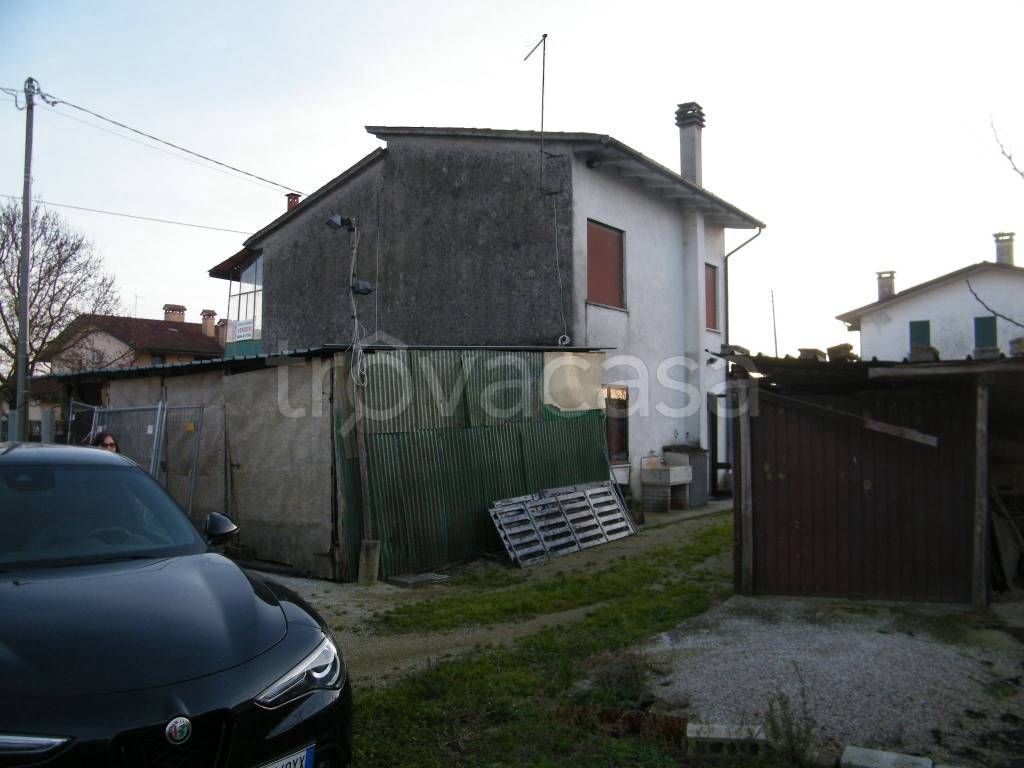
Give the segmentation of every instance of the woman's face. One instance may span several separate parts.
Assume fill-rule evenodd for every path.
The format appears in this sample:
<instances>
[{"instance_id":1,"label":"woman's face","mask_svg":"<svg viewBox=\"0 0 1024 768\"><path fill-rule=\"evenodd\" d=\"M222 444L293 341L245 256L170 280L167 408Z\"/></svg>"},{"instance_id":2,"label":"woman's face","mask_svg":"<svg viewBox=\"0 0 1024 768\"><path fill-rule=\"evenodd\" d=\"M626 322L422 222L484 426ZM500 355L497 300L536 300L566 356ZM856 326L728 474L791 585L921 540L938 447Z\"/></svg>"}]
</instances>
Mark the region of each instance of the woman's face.
<instances>
[{"instance_id":1,"label":"woman's face","mask_svg":"<svg viewBox=\"0 0 1024 768\"><path fill-rule=\"evenodd\" d=\"M100 447L106 450L117 452L117 444L114 438L110 436L106 436L103 440Z\"/></svg>"}]
</instances>

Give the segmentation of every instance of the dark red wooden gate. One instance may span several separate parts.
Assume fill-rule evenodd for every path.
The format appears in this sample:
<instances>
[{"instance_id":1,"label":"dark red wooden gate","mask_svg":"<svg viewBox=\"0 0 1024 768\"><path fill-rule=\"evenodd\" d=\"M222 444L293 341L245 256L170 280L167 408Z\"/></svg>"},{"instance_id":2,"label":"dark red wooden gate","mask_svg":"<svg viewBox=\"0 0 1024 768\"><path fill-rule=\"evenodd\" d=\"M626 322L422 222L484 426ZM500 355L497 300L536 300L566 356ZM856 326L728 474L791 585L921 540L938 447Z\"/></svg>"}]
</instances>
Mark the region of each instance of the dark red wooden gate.
<instances>
[{"instance_id":1,"label":"dark red wooden gate","mask_svg":"<svg viewBox=\"0 0 1024 768\"><path fill-rule=\"evenodd\" d=\"M753 593L960 602L971 601L972 531L974 501L975 411L973 394L967 390L886 391L840 396L801 396L798 401L761 391L750 421L750 475L752 535L752 589ZM740 586L742 483L737 481L737 590ZM867 428L865 419L910 429L911 438ZM736 418L734 467L740 468L740 420ZM930 435L938 439L934 446L920 440Z\"/></svg>"}]
</instances>

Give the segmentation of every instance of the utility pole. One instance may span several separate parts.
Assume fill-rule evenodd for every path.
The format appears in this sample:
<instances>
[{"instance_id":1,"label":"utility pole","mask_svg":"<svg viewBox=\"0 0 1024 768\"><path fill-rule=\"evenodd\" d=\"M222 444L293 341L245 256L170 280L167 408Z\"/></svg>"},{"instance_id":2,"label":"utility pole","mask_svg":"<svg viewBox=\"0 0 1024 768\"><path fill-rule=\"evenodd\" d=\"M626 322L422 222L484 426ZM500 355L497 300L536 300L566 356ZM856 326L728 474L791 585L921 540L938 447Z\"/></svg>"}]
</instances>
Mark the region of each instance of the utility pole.
<instances>
[{"instance_id":1,"label":"utility pole","mask_svg":"<svg viewBox=\"0 0 1024 768\"><path fill-rule=\"evenodd\" d=\"M34 97L38 89L38 83L30 77L25 80L26 118L26 127L22 217L22 231L19 269L18 334L16 368L16 381L17 441L26 441L28 433L29 401L28 393L29 333L29 307L32 203L31 190L31 168L33 133Z\"/></svg>"},{"instance_id":2,"label":"utility pole","mask_svg":"<svg viewBox=\"0 0 1024 768\"><path fill-rule=\"evenodd\" d=\"M777 359L778 355L777 331L776 329L776 316L774 296L774 290L770 290L771 301L771 305L773 325L774 353L774 355Z\"/></svg>"}]
</instances>

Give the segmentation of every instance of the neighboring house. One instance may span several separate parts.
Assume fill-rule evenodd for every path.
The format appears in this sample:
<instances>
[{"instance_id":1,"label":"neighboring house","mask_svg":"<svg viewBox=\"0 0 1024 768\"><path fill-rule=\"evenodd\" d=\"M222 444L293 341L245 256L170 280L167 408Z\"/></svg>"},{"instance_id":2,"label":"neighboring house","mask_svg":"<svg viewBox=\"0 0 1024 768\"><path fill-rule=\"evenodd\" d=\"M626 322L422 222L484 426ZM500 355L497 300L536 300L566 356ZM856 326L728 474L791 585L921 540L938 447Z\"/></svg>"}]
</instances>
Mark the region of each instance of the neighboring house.
<instances>
[{"instance_id":1,"label":"neighboring house","mask_svg":"<svg viewBox=\"0 0 1024 768\"><path fill-rule=\"evenodd\" d=\"M610 451L615 461L633 465L633 489L638 492L639 458L678 442L708 446L707 392L724 387L725 367L709 354L728 342L725 229L762 229L760 221L702 187L700 140L705 116L698 104L688 102L675 113L681 148L681 174L665 167L608 135L463 128L368 127L367 131L386 143L301 202L290 194L287 211L247 240L239 252L209 271L211 276L229 280L227 356L350 343L354 329L349 290L352 241L358 242L355 276L372 284L375 293L356 299L359 319L370 337L408 345L547 346L558 344L609 349L605 370L606 395L614 413L630 413L627 426L609 419ZM336 213L355 219L358 235L327 228L326 219Z\"/></svg>"},{"instance_id":2,"label":"neighboring house","mask_svg":"<svg viewBox=\"0 0 1024 768\"><path fill-rule=\"evenodd\" d=\"M88 314L79 316L55 339L40 357L49 364L53 373L64 373L107 368L122 368L181 363L223 357L223 345L217 336L214 310L203 310L201 323L185 323L185 306L165 304L163 320Z\"/></svg>"},{"instance_id":3,"label":"neighboring house","mask_svg":"<svg viewBox=\"0 0 1024 768\"><path fill-rule=\"evenodd\" d=\"M1014 266L1013 233L996 233L995 237L997 253L995 262L979 262L896 293L894 284L895 272L878 272L878 301L837 316L852 331L860 331L862 359L894 360L939 358L944 360L963 359L969 357L993 357L1010 353L1009 342L1024 335L1024 328L1005 317L1024 323L1024 268Z\"/></svg>"}]
</instances>

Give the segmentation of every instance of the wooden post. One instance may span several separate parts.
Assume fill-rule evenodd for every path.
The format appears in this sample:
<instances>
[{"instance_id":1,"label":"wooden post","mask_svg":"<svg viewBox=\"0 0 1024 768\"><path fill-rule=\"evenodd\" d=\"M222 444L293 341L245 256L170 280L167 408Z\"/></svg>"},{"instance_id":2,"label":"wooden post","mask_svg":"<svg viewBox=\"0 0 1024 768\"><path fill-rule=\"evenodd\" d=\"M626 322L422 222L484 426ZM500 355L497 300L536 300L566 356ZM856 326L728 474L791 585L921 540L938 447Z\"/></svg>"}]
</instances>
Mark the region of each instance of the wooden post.
<instances>
[{"instance_id":1,"label":"wooden post","mask_svg":"<svg viewBox=\"0 0 1024 768\"><path fill-rule=\"evenodd\" d=\"M340 390L342 378L338 371L338 357L331 357L330 384L330 402L332 465L332 538L331 542L332 562L332 576L335 581L341 581L344 576L348 576L349 567L346 549L342 543L344 522L347 507L344 495L344 486L342 481L344 454L338 431L343 416L342 401Z\"/></svg>"},{"instance_id":2,"label":"wooden post","mask_svg":"<svg viewBox=\"0 0 1024 768\"><path fill-rule=\"evenodd\" d=\"M987 381L979 377L976 387L975 467L973 533L973 546L971 600L973 606L979 608L987 606L988 596L988 498L989 494L988 471L988 429L989 389Z\"/></svg>"},{"instance_id":3,"label":"wooden post","mask_svg":"<svg viewBox=\"0 0 1024 768\"><path fill-rule=\"evenodd\" d=\"M371 586L377 583L379 574L380 542L374 538L370 496L370 485L368 469L368 456L365 429L362 385L356 381L353 395L356 419L356 445L359 464L361 489L361 504L363 533L360 550L358 583L363 586ZM352 368L357 360L357 348L354 346L352 353Z\"/></svg>"},{"instance_id":4,"label":"wooden post","mask_svg":"<svg viewBox=\"0 0 1024 768\"><path fill-rule=\"evenodd\" d=\"M736 381L737 404L739 423L739 475L741 497L740 502L741 562L741 594L753 594L753 552L752 509L751 440L750 417L750 389L752 385L749 380Z\"/></svg>"}]
</instances>

